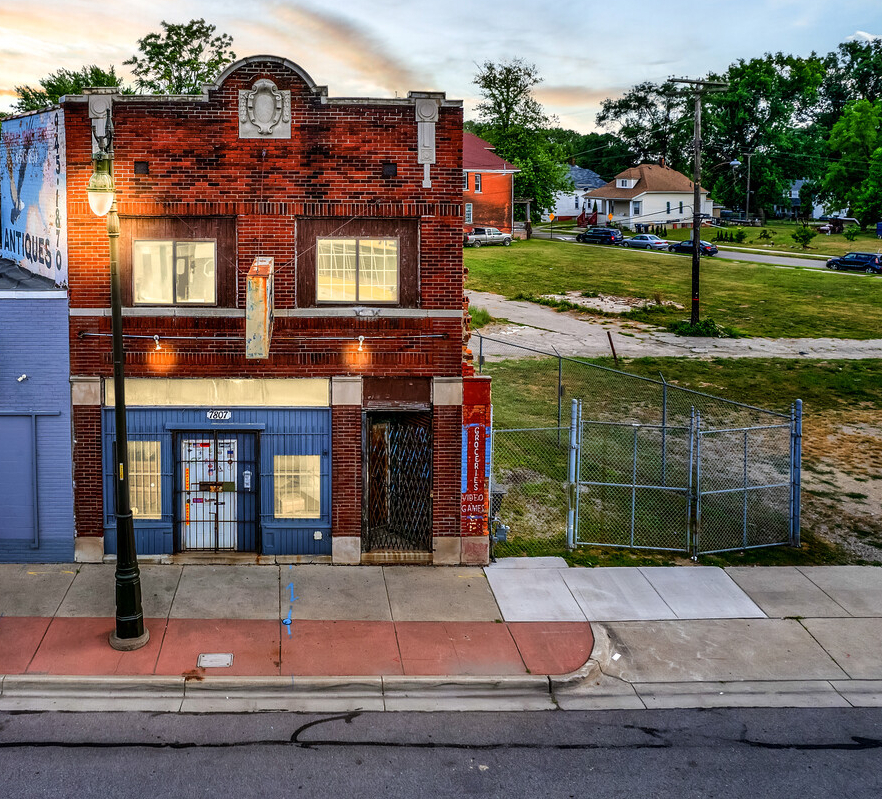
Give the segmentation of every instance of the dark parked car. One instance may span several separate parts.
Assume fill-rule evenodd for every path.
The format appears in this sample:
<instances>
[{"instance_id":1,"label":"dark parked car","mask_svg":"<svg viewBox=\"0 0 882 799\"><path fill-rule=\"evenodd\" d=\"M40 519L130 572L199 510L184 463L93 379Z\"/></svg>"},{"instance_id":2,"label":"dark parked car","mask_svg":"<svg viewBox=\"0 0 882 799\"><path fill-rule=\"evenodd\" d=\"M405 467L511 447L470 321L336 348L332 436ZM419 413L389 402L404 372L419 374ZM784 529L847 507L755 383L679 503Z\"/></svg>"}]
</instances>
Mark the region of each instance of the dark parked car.
<instances>
[{"instance_id":1,"label":"dark parked car","mask_svg":"<svg viewBox=\"0 0 882 799\"><path fill-rule=\"evenodd\" d=\"M614 228L600 227L594 227L587 230L583 233L577 234L576 241L583 243L610 244L616 245L621 244L623 240L623 236L620 230Z\"/></svg>"},{"instance_id":2,"label":"dark parked car","mask_svg":"<svg viewBox=\"0 0 882 799\"><path fill-rule=\"evenodd\" d=\"M834 270L855 270L864 271L869 274L878 274L882 273L882 255L875 253L853 252L841 257L829 259L826 264L827 268Z\"/></svg>"},{"instance_id":3,"label":"dark parked car","mask_svg":"<svg viewBox=\"0 0 882 799\"><path fill-rule=\"evenodd\" d=\"M693 253L693 246L692 239L672 244L668 248L670 252L688 254ZM700 239L700 251L702 256L712 256L718 254L718 248L712 243Z\"/></svg>"}]
</instances>

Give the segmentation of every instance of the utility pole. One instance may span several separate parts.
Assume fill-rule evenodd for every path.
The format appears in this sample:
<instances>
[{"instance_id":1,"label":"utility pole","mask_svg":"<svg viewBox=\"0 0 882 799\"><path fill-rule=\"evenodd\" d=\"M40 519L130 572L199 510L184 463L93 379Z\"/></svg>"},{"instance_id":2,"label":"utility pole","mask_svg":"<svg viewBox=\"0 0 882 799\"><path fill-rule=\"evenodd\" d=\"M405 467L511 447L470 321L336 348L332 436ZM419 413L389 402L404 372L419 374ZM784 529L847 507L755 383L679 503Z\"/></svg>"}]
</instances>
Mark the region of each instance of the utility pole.
<instances>
[{"instance_id":1,"label":"utility pole","mask_svg":"<svg viewBox=\"0 0 882 799\"><path fill-rule=\"evenodd\" d=\"M693 246L692 259L692 290L690 323L693 327L699 323L700 248L701 209L700 200L701 124L702 99L705 93L725 91L729 85L724 83L683 78L670 78L671 83L681 83L695 86L694 113L694 134L693 151L694 155L693 178L694 195L693 204L693 216L692 239Z\"/></svg>"},{"instance_id":2,"label":"utility pole","mask_svg":"<svg viewBox=\"0 0 882 799\"><path fill-rule=\"evenodd\" d=\"M750 168L752 155L754 155L754 152L744 153L747 158L747 182L745 204L745 223L750 224L749 218L750 186L750 181L751 173Z\"/></svg>"}]
</instances>

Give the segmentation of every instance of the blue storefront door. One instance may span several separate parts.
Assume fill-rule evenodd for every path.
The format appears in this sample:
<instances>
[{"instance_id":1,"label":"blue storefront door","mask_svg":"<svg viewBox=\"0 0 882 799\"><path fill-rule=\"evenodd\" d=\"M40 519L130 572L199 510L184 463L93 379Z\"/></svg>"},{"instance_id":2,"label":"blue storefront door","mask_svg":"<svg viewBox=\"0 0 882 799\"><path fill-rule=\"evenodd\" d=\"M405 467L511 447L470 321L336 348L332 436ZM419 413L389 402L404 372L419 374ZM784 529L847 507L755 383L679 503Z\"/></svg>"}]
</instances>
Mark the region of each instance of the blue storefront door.
<instances>
[{"instance_id":1,"label":"blue storefront door","mask_svg":"<svg viewBox=\"0 0 882 799\"><path fill-rule=\"evenodd\" d=\"M29 416L0 416L0 439L3 443L3 454L0 458L0 484L2 488L3 512L0 518L0 541L33 540L36 522L34 496L35 482L34 460L36 456L33 432L33 419Z\"/></svg>"}]
</instances>

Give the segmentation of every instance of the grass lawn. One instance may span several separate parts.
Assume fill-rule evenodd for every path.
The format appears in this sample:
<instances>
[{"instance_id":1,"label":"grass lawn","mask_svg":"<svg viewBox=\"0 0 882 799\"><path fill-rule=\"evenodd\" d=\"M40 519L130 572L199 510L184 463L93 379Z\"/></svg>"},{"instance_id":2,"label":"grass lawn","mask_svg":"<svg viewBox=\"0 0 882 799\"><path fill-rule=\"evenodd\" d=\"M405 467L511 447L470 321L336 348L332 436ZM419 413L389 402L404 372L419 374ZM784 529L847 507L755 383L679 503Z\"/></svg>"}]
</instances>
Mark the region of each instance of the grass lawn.
<instances>
[{"instance_id":1,"label":"grass lawn","mask_svg":"<svg viewBox=\"0 0 882 799\"><path fill-rule=\"evenodd\" d=\"M842 275L824 270L780 269L773 266L711 259L702 259L702 315L748 335L775 337L831 337L865 339L882 337L882 278L860 274ZM691 281L691 259L664 253L636 253L624 248L585 247L567 243L535 239L516 242L511 248L464 249L464 263L469 269L467 289L495 292L510 298L577 291L675 301L688 307ZM637 319L662 326L686 316L685 312L660 309L638 313Z\"/></svg>"}]
</instances>

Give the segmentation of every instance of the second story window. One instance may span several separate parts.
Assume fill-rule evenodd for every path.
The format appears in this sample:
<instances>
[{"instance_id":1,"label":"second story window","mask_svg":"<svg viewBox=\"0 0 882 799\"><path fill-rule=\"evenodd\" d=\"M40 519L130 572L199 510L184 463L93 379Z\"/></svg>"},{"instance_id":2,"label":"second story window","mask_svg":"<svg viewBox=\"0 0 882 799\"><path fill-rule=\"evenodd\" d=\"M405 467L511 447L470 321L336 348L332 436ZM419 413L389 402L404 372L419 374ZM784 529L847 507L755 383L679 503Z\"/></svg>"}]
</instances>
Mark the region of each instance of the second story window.
<instances>
[{"instance_id":1,"label":"second story window","mask_svg":"<svg viewBox=\"0 0 882 799\"><path fill-rule=\"evenodd\" d=\"M463 171L463 179L462 188L464 191L468 191L469 187L468 171Z\"/></svg>"},{"instance_id":2,"label":"second story window","mask_svg":"<svg viewBox=\"0 0 882 799\"><path fill-rule=\"evenodd\" d=\"M474 191L479 194L482 190L482 175L478 173L475 173L474 178Z\"/></svg>"},{"instance_id":3,"label":"second story window","mask_svg":"<svg viewBox=\"0 0 882 799\"><path fill-rule=\"evenodd\" d=\"M157 305L215 305L217 301L216 276L216 243L212 240L195 241L173 240L134 240L132 250L132 299L134 304Z\"/></svg>"},{"instance_id":4,"label":"second story window","mask_svg":"<svg viewBox=\"0 0 882 799\"><path fill-rule=\"evenodd\" d=\"M391 238L318 238L316 245L316 302L330 302L397 303L399 298L399 253L398 240Z\"/></svg>"}]
</instances>

